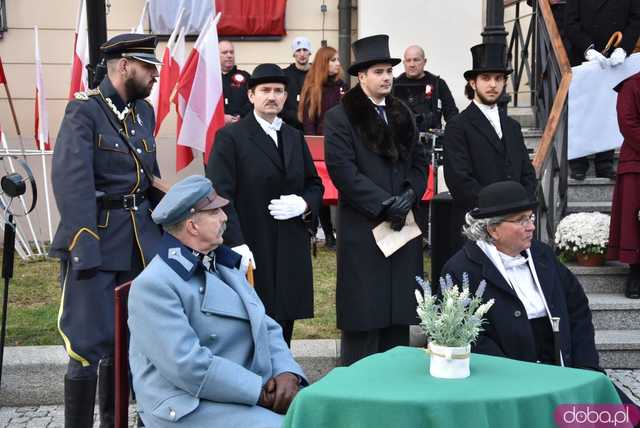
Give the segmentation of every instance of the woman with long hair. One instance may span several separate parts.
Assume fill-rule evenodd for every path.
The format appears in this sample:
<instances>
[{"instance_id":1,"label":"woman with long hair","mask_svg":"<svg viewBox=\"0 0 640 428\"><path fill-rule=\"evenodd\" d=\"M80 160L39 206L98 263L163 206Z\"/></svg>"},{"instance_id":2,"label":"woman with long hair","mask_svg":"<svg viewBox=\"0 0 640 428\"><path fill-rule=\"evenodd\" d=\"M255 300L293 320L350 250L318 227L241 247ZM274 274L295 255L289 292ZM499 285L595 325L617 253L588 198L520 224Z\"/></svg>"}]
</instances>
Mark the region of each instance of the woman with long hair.
<instances>
[{"instance_id":1,"label":"woman with long hair","mask_svg":"<svg viewBox=\"0 0 640 428\"><path fill-rule=\"evenodd\" d=\"M345 90L345 84L341 78L341 67L336 49L329 47L322 47L317 51L312 65L308 72L301 92L298 113L299 120L302 122L305 135L323 135L323 122L326 111L338 104ZM330 207L323 205L320 209L319 218L325 237L325 245L328 249L335 250L336 242L331 217Z\"/></svg>"}]
</instances>

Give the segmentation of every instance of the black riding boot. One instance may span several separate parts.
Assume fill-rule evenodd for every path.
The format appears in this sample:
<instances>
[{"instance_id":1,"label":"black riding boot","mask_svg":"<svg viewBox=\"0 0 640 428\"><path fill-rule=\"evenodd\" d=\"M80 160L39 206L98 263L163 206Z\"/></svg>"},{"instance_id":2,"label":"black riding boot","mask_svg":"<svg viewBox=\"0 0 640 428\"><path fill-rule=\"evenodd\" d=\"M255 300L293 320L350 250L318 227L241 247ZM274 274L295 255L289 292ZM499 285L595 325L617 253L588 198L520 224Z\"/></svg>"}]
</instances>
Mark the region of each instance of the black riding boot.
<instances>
[{"instance_id":1,"label":"black riding boot","mask_svg":"<svg viewBox=\"0 0 640 428\"><path fill-rule=\"evenodd\" d=\"M85 428L93 426L93 422L96 388L96 379L70 379L65 376L64 380L65 428Z\"/></svg>"},{"instance_id":2,"label":"black riding boot","mask_svg":"<svg viewBox=\"0 0 640 428\"><path fill-rule=\"evenodd\" d=\"M114 374L114 367L112 359L104 359L100 361L98 371L98 396L100 420L100 428L113 428L115 419L115 397Z\"/></svg>"},{"instance_id":3,"label":"black riding boot","mask_svg":"<svg viewBox=\"0 0 640 428\"><path fill-rule=\"evenodd\" d=\"M633 299L640 299L640 264L631 264L630 267L630 271L627 277L625 285L625 297Z\"/></svg>"}]
</instances>

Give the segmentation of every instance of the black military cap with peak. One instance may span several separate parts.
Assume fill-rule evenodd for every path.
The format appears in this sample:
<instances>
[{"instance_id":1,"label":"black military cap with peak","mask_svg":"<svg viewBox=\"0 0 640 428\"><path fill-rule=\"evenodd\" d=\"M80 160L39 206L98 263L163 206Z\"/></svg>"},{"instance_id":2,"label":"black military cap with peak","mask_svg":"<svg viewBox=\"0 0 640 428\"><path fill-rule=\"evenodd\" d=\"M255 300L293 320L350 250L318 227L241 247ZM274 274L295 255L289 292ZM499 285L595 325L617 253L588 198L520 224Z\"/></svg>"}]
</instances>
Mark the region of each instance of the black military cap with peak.
<instances>
[{"instance_id":1,"label":"black military cap with peak","mask_svg":"<svg viewBox=\"0 0 640 428\"><path fill-rule=\"evenodd\" d=\"M131 58L156 65L163 64L155 55L155 50L157 43L157 39L154 35L131 33L125 33L113 37L100 46L100 50L106 60L117 58Z\"/></svg>"}]
</instances>

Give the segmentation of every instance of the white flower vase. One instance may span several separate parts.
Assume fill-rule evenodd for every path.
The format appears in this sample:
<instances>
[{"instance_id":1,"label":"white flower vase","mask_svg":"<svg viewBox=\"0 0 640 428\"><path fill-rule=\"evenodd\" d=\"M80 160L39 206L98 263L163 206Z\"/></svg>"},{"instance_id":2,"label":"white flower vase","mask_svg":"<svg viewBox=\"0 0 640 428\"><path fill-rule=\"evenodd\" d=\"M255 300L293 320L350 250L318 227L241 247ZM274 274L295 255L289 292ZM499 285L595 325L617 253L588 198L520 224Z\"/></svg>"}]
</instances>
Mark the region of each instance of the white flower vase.
<instances>
[{"instance_id":1,"label":"white flower vase","mask_svg":"<svg viewBox=\"0 0 640 428\"><path fill-rule=\"evenodd\" d=\"M467 378L470 374L470 345L462 347L453 347L441 346L433 343L429 343L428 348L428 352L430 355L430 375L437 378L456 379Z\"/></svg>"}]
</instances>

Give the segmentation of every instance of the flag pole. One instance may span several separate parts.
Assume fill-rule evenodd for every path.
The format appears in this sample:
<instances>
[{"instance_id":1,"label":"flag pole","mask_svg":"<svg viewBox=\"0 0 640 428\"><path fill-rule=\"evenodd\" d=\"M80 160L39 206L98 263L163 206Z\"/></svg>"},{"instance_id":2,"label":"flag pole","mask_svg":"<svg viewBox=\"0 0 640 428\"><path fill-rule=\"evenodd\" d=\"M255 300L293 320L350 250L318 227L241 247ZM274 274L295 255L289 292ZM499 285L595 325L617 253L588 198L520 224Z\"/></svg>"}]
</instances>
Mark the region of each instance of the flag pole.
<instances>
[{"instance_id":1,"label":"flag pole","mask_svg":"<svg viewBox=\"0 0 640 428\"><path fill-rule=\"evenodd\" d=\"M18 137L22 155L26 162L26 157L24 145L21 132L18 121L14 106L13 101L7 81L6 80L3 82L9 105L16 131Z\"/></svg>"}]
</instances>

